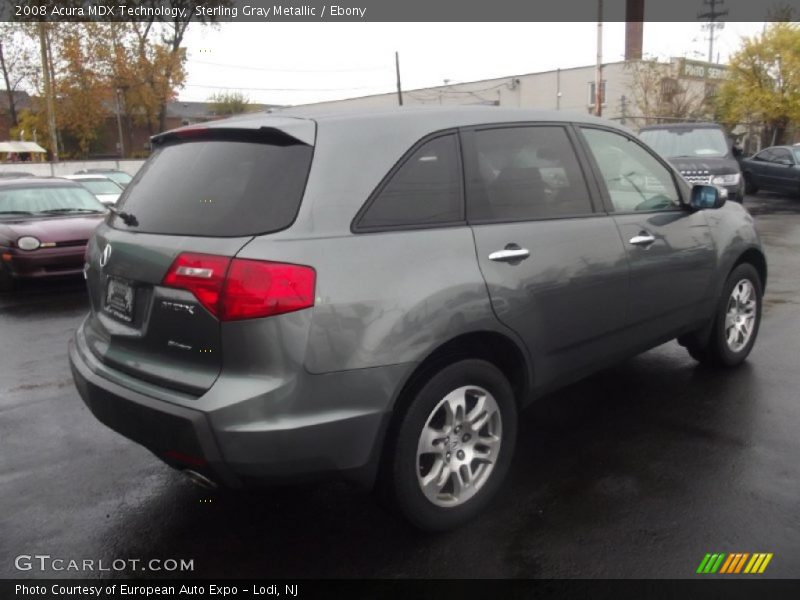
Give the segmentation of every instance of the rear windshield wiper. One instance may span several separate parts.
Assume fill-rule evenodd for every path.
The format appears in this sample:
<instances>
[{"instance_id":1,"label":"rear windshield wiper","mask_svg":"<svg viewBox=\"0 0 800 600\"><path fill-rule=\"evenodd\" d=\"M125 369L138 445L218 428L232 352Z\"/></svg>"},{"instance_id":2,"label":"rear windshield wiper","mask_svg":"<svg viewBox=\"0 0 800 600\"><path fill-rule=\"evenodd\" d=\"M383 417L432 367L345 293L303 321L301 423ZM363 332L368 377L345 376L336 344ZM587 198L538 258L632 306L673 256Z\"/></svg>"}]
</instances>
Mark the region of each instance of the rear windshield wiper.
<instances>
[{"instance_id":1,"label":"rear windshield wiper","mask_svg":"<svg viewBox=\"0 0 800 600\"><path fill-rule=\"evenodd\" d=\"M108 209L111 213L118 217L122 220L124 224L130 227L134 227L138 226L138 219L132 214L122 211L120 211L113 207L109 206Z\"/></svg>"},{"instance_id":2,"label":"rear windshield wiper","mask_svg":"<svg viewBox=\"0 0 800 600\"><path fill-rule=\"evenodd\" d=\"M95 209L79 208L55 208L41 211L40 210L40 214L48 214L69 213L73 212L86 213L92 213L96 214L103 213L103 211Z\"/></svg>"}]
</instances>

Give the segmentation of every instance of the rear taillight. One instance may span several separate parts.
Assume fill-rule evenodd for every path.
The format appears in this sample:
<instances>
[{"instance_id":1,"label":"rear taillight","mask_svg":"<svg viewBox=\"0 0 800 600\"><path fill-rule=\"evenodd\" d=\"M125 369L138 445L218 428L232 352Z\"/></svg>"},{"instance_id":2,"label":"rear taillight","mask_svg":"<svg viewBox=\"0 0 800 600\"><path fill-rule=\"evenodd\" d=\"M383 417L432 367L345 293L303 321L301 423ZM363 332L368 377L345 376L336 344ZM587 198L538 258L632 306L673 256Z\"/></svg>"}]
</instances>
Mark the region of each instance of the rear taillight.
<instances>
[{"instance_id":1,"label":"rear taillight","mask_svg":"<svg viewBox=\"0 0 800 600\"><path fill-rule=\"evenodd\" d=\"M314 305L315 270L307 266L215 256L205 254L183 253L176 258L162 282L164 286L185 289L193 293L204 307L223 321L266 317L308 308Z\"/></svg>"}]
</instances>

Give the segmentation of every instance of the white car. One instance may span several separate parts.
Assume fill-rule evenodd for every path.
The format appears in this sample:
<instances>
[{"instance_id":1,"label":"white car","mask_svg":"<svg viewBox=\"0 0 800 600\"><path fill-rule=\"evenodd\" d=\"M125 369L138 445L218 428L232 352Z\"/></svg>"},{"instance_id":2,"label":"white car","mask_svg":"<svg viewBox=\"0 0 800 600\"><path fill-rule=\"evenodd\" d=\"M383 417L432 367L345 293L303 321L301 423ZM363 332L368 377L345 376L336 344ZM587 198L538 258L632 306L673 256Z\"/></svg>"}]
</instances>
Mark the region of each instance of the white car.
<instances>
[{"instance_id":1,"label":"white car","mask_svg":"<svg viewBox=\"0 0 800 600\"><path fill-rule=\"evenodd\" d=\"M63 178L72 180L86 188L105 205L114 205L117 201L123 190L121 186L106 176L99 174L75 174L63 176Z\"/></svg>"}]
</instances>

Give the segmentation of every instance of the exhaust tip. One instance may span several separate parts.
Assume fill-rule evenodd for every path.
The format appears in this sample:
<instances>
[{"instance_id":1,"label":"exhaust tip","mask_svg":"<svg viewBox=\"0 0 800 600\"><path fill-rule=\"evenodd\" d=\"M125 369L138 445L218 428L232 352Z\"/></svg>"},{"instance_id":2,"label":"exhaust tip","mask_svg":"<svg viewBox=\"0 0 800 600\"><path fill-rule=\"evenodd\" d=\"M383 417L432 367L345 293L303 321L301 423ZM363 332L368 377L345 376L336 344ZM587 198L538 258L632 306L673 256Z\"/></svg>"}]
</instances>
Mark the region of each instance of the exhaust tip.
<instances>
[{"instance_id":1,"label":"exhaust tip","mask_svg":"<svg viewBox=\"0 0 800 600\"><path fill-rule=\"evenodd\" d=\"M181 471L191 482L207 490L215 490L219 487L215 482L203 475L195 471L188 469L186 469Z\"/></svg>"}]
</instances>

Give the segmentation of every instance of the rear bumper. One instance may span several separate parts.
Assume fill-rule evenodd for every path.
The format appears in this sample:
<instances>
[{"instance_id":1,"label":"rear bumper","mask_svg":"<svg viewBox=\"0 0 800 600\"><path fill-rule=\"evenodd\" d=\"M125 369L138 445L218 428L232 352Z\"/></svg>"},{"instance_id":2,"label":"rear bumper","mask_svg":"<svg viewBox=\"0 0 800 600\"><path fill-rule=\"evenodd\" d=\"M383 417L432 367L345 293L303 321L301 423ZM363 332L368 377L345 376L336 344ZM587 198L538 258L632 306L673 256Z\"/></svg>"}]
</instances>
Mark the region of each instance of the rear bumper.
<instances>
[{"instance_id":1,"label":"rear bumper","mask_svg":"<svg viewBox=\"0 0 800 600\"><path fill-rule=\"evenodd\" d=\"M81 246L70 246L62 248L42 248L28 252L13 250L4 252L10 256L10 260L3 259L5 267L12 277L28 279L77 275L82 273L86 245Z\"/></svg>"},{"instance_id":2,"label":"rear bumper","mask_svg":"<svg viewBox=\"0 0 800 600\"><path fill-rule=\"evenodd\" d=\"M237 380L226 381L224 374L203 397L195 399L161 388L149 394L141 391L150 384L130 385L130 377L103 365L82 341L83 325L69 347L69 358L76 387L87 406L101 422L128 438L144 446L169 465L179 469L191 469L226 487L237 488L311 480L340 475L366 486L371 485L376 473L391 403L407 369L405 365L317 375L304 372L286 381L250 381L248 386ZM239 389L235 397L230 391Z\"/></svg>"}]
</instances>

